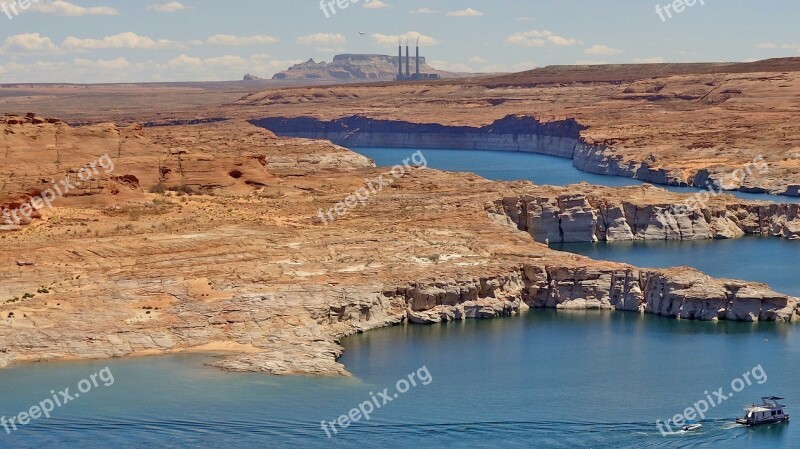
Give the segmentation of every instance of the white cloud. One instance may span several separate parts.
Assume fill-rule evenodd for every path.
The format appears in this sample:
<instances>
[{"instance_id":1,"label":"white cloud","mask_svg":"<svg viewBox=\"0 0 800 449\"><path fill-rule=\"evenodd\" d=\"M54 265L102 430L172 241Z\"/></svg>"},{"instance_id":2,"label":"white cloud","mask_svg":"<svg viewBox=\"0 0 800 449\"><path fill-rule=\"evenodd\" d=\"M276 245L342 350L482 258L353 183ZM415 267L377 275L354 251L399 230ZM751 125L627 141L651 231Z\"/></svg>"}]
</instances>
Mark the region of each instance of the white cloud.
<instances>
[{"instance_id":1,"label":"white cloud","mask_svg":"<svg viewBox=\"0 0 800 449\"><path fill-rule=\"evenodd\" d=\"M195 57L191 57L184 54L181 55L168 61L166 64L166 66L173 69L177 69L187 67L198 67L202 66L203 62L202 58Z\"/></svg>"},{"instance_id":2,"label":"white cloud","mask_svg":"<svg viewBox=\"0 0 800 449\"><path fill-rule=\"evenodd\" d=\"M62 44L62 48L69 50L88 50L111 49L148 49L152 50L165 49L175 49L184 48L185 46L179 42L163 39L154 39L131 32L124 32L112 36L108 36L98 39L83 39L72 36L66 38Z\"/></svg>"},{"instance_id":3,"label":"white cloud","mask_svg":"<svg viewBox=\"0 0 800 449\"><path fill-rule=\"evenodd\" d=\"M459 62L451 62L440 60L433 60L429 61L430 65L437 69L453 72L470 73L484 73L517 72L528 70L535 68L537 64L533 62L529 61L522 62L510 65L504 64L489 64L487 60L481 57L476 56L469 59L467 64Z\"/></svg>"},{"instance_id":4,"label":"white cloud","mask_svg":"<svg viewBox=\"0 0 800 449\"><path fill-rule=\"evenodd\" d=\"M9 77L18 76L21 81L36 81L38 76L40 82L52 82L52 80L57 78L59 74L63 74L68 65L62 62L55 62L38 61L31 63L24 63L11 62L5 65Z\"/></svg>"},{"instance_id":5,"label":"white cloud","mask_svg":"<svg viewBox=\"0 0 800 449\"><path fill-rule=\"evenodd\" d=\"M618 55L624 53L624 51L619 49L612 48L604 45L597 44L584 50L584 53L590 55Z\"/></svg>"},{"instance_id":6,"label":"white cloud","mask_svg":"<svg viewBox=\"0 0 800 449\"><path fill-rule=\"evenodd\" d=\"M338 54L346 51L346 48L342 47L319 47L315 48L316 52L329 54L330 53Z\"/></svg>"},{"instance_id":7,"label":"white cloud","mask_svg":"<svg viewBox=\"0 0 800 449\"><path fill-rule=\"evenodd\" d=\"M508 65L504 64L490 64L481 67L477 72L484 73L504 73L511 72Z\"/></svg>"},{"instance_id":8,"label":"white cloud","mask_svg":"<svg viewBox=\"0 0 800 449\"><path fill-rule=\"evenodd\" d=\"M440 60L428 60L430 66L438 70L442 70L452 72L461 72L463 73L472 71L471 67L465 64L461 63L451 63L446 61Z\"/></svg>"},{"instance_id":9,"label":"white cloud","mask_svg":"<svg viewBox=\"0 0 800 449\"><path fill-rule=\"evenodd\" d=\"M757 45L757 48L766 49L772 49L777 48L777 45L773 43L761 43Z\"/></svg>"},{"instance_id":10,"label":"white cloud","mask_svg":"<svg viewBox=\"0 0 800 449\"><path fill-rule=\"evenodd\" d=\"M420 8L413 10L409 11L411 15L412 14L435 14L439 12L439 11L431 9L432 8L422 7L424 8Z\"/></svg>"},{"instance_id":11,"label":"white cloud","mask_svg":"<svg viewBox=\"0 0 800 449\"><path fill-rule=\"evenodd\" d=\"M659 57L638 58L634 58L633 62L639 64L647 64L664 63L666 62L665 58L659 56Z\"/></svg>"},{"instance_id":12,"label":"white cloud","mask_svg":"<svg viewBox=\"0 0 800 449\"><path fill-rule=\"evenodd\" d=\"M456 17L471 17L482 16L485 14L481 12L472 8L467 8L467 9L455 11L450 11L446 13L447 16Z\"/></svg>"},{"instance_id":13,"label":"white cloud","mask_svg":"<svg viewBox=\"0 0 800 449\"><path fill-rule=\"evenodd\" d=\"M204 60L204 63L212 66L216 66L232 68L241 68L242 70L248 65L248 61L242 57L237 55L224 55L224 56L208 58Z\"/></svg>"},{"instance_id":14,"label":"white cloud","mask_svg":"<svg viewBox=\"0 0 800 449\"><path fill-rule=\"evenodd\" d=\"M381 0L372 0L367 2L363 3L362 7L369 9L373 9L386 8L390 6L388 4Z\"/></svg>"},{"instance_id":15,"label":"white cloud","mask_svg":"<svg viewBox=\"0 0 800 449\"><path fill-rule=\"evenodd\" d=\"M301 60L277 60L265 54L241 55L225 55L206 59L185 54L174 58L161 61L132 62L122 58L107 60L78 59L54 62L39 61L26 63L4 61L2 67L4 82L60 82L83 83L120 82L130 83L139 82L191 81L219 81L240 80L245 73L268 77L295 64L302 62Z\"/></svg>"},{"instance_id":16,"label":"white cloud","mask_svg":"<svg viewBox=\"0 0 800 449\"><path fill-rule=\"evenodd\" d=\"M544 47L548 44L558 46L571 46L583 44L578 40L559 36L548 30L533 30L531 31L516 33L510 36L506 39L506 43L514 45L519 45L529 47Z\"/></svg>"},{"instance_id":17,"label":"white cloud","mask_svg":"<svg viewBox=\"0 0 800 449\"><path fill-rule=\"evenodd\" d=\"M226 55L204 59L183 54L170 60L164 64L157 64L151 69L160 74L169 73L170 78L174 80L176 76L180 79L189 80L213 81L228 80L239 80L246 72L263 77L268 77L291 66L302 62L302 60L276 60L265 54L254 54L248 58L237 55Z\"/></svg>"},{"instance_id":18,"label":"white cloud","mask_svg":"<svg viewBox=\"0 0 800 449\"><path fill-rule=\"evenodd\" d=\"M416 31L413 31L400 35L373 34L371 37L374 43L383 46L392 47L398 44L398 42L409 42L414 43L419 39L420 45L427 46L431 46L438 45L440 42L432 37L424 35Z\"/></svg>"},{"instance_id":19,"label":"white cloud","mask_svg":"<svg viewBox=\"0 0 800 449\"><path fill-rule=\"evenodd\" d=\"M300 59L284 60L276 60L265 54L251 55L251 62L253 65L253 72L256 73L265 74L263 76L275 74L273 73L284 70L292 66L304 61Z\"/></svg>"},{"instance_id":20,"label":"white cloud","mask_svg":"<svg viewBox=\"0 0 800 449\"><path fill-rule=\"evenodd\" d=\"M243 36L238 36L222 34L218 34L208 38L208 43L219 45L237 46L258 45L268 45L276 43L280 41L274 37L265 35Z\"/></svg>"},{"instance_id":21,"label":"white cloud","mask_svg":"<svg viewBox=\"0 0 800 449\"><path fill-rule=\"evenodd\" d=\"M75 59L73 62L76 67L80 68L108 70L128 68L131 64L124 58L121 57L113 60L99 60L79 59Z\"/></svg>"},{"instance_id":22,"label":"white cloud","mask_svg":"<svg viewBox=\"0 0 800 449\"><path fill-rule=\"evenodd\" d=\"M5 39L2 48L2 52L49 52L57 50L57 46L52 41L49 37L43 36L38 33L26 33L10 36Z\"/></svg>"},{"instance_id":23,"label":"white cloud","mask_svg":"<svg viewBox=\"0 0 800 449\"><path fill-rule=\"evenodd\" d=\"M30 10L42 13L46 13L55 14L63 16L107 15L118 15L119 13L116 9L106 6L84 7L61 0L57 0L49 2L40 1L32 4Z\"/></svg>"},{"instance_id":24,"label":"white cloud","mask_svg":"<svg viewBox=\"0 0 800 449\"><path fill-rule=\"evenodd\" d=\"M317 33L315 34L301 36L296 39L296 43L300 45L345 45L347 41L346 37L341 34Z\"/></svg>"},{"instance_id":25,"label":"white cloud","mask_svg":"<svg viewBox=\"0 0 800 449\"><path fill-rule=\"evenodd\" d=\"M163 12L170 13L186 10L190 8L180 2L176 1L172 1L163 4L159 4L149 5L147 9L159 12Z\"/></svg>"}]
</instances>

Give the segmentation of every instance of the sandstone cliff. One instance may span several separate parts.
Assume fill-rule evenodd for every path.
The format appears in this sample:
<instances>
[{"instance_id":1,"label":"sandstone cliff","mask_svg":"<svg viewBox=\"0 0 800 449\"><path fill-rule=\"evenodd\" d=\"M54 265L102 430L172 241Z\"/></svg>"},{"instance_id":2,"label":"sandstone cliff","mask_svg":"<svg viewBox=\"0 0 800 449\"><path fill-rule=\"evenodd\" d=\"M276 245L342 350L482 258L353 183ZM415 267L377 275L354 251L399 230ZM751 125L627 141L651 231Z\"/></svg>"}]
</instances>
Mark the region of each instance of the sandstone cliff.
<instances>
[{"instance_id":1,"label":"sandstone cliff","mask_svg":"<svg viewBox=\"0 0 800 449\"><path fill-rule=\"evenodd\" d=\"M20 192L19 183L31 181L10 164L23 156L32 160L36 175L60 175L112 148L117 175L137 177L140 186L98 190L60 200L29 224L0 237L0 366L23 362L150 355L192 350L221 353L214 363L223 369L291 374L346 375L338 360L343 336L405 321L428 322L509 315L530 307L629 310L690 319L793 320L798 299L777 293L758 283L712 279L691 269L648 270L552 251L512 225L502 199L528 197L538 188L529 183L497 183L469 174L413 169L327 225L319 220L318 212L333 207L375 177L393 175L331 142L281 138L246 123L233 121L209 124L145 128L102 125L76 129L63 124L8 124L14 143L3 166L6 191ZM161 182L169 188L163 191L151 189ZM184 183L193 189L170 188Z\"/></svg>"},{"instance_id":2,"label":"sandstone cliff","mask_svg":"<svg viewBox=\"0 0 800 449\"><path fill-rule=\"evenodd\" d=\"M550 308L580 310L615 310L641 312L683 319L753 321L792 321L797 305L797 299L769 291L764 287L736 281L715 280L689 268L666 270L641 270L624 266L602 268L564 264L554 266L532 263L525 264L519 269L494 278L483 278L469 282L440 282L430 285L416 286L400 291L408 305L408 317L411 322L429 324L471 318L488 318L515 314L528 308Z\"/></svg>"},{"instance_id":3,"label":"sandstone cliff","mask_svg":"<svg viewBox=\"0 0 800 449\"><path fill-rule=\"evenodd\" d=\"M378 120L362 116L352 116L326 122L310 117L287 118L279 117L251 120L251 123L285 137L303 137L328 140L347 147L379 147L402 148L475 149L531 152L572 159L583 126L572 120L542 123L532 117L520 116L508 116L483 127L463 126L446 126L433 123L424 124L401 121Z\"/></svg>"},{"instance_id":4,"label":"sandstone cliff","mask_svg":"<svg viewBox=\"0 0 800 449\"><path fill-rule=\"evenodd\" d=\"M358 144L454 148L447 142L458 142L458 148L469 149L479 144L482 148L540 152L572 158L575 166L585 171L637 178L652 183L705 187L707 181L717 184L762 156L768 171L726 180L727 189L795 196L800 195L800 139L799 110L792 101L800 91L800 57L743 64L662 64L577 67L552 67L511 75L413 85L339 86L322 89L291 89L251 94L239 100L229 113L247 119L314 117L325 124L348 119L354 112L375 121L397 122L400 129L394 136L387 128L372 136L342 135L332 132L330 137ZM467 125L479 129L507 116L531 116L544 125L572 120L581 125L581 132L547 143L546 134L520 129L504 137L482 134L463 137L473 131L458 129ZM433 123L452 128L455 134L441 140L426 131ZM410 135L406 122L419 123L418 134ZM325 126L308 130L317 135Z\"/></svg>"},{"instance_id":5,"label":"sandstone cliff","mask_svg":"<svg viewBox=\"0 0 800 449\"><path fill-rule=\"evenodd\" d=\"M642 161L633 160L611 146L603 143L589 144L581 134L588 128L573 119L542 122L530 116L510 115L484 126L447 126L435 123L419 123L374 119L363 116L344 117L327 122L311 117L269 117L249 121L254 124L286 137L301 137L330 140L338 144L350 147L428 148L469 150L474 149L528 152L572 159L574 166L580 170L598 174L627 177L664 185L706 187L722 190L793 196L800 196L800 186L781 176L786 171L778 161L769 161L760 154L738 166L727 164L719 164L688 171L679 167L667 168L655 163L655 156ZM796 157L800 162L800 152Z\"/></svg>"},{"instance_id":6,"label":"sandstone cliff","mask_svg":"<svg viewBox=\"0 0 800 449\"><path fill-rule=\"evenodd\" d=\"M652 186L612 188L579 184L563 188L551 187L531 187L522 195L503 198L487 205L487 211L491 214L506 216L520 230L528 232L536 241L556 243L644 240L690 240L735 238L747 235L774 236L800 240L800 205L742 201L730 195L721 195L701 204L689 195L677 195ZM678 210L689 201L694 206L685 212Z\"/></svg>"}]
</instances>

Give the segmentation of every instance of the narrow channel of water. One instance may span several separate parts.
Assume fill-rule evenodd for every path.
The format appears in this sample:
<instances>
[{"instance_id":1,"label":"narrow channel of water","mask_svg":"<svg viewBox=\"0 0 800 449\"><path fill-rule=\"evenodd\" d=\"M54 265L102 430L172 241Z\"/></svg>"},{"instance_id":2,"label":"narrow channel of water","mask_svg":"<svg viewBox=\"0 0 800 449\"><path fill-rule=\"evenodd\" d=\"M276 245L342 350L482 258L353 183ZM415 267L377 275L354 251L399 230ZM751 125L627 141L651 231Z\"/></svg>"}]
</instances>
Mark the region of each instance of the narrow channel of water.
<instances>
[{"instance_id":1,"label":"narrow channel of water","mask_svg":"<svg viewBox=\"0 0 800 449\"><path fill-rule=\"evenodd\" d=\"M800 251L800 242L768 237L746 237L739 239L728 240L670 241L576 243L550 245L553 249L581 254L599 260L607 260L628 263L640 267L663 268L682 266L692 266L714 277L749 280L766 283L776 291L800 297L800 280L797 276L798 271L797 262Z\"/></svg>"},{"instance_id":2,"label":"narrow channel of water","mask_svg":"<svg viewBox=\"0 0 800 449\"><path fill-rule=\"evenodd\" d=\"M614 186L624 186L641 185L643 181L622 177L599 175L580 171L573 167L571 160L557 157L532 153L496 151L469 150L426 149L421 150L428 162L429 167L449 171L472 172L489 179L501 181L528 180L541 185L563 186L583 182L599 185ZM414 153L414 149L368 148L353 148L352 150L372 159L380 166L391 166L397 164ZM791 203L800 203L800 197L791 197L745 193L736 191L728 193L742 199ZM658 186L677 193L695 193L702 189L690 187Z\"/></svg>"}]
</instances>

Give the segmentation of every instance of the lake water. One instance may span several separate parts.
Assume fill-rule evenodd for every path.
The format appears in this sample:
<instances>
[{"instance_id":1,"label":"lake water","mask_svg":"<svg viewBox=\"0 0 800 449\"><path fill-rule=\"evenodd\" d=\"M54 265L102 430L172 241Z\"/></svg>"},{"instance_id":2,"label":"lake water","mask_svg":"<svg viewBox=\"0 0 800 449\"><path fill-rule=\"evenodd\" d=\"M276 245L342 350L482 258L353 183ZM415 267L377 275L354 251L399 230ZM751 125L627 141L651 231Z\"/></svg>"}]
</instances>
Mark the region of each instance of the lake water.
<instances>
[{"instance_id":1,"label":"lake water","mask_svg":"<svg viewBox=\"0 0 800 449\"><path fill-rule=\"evenodd\" d=\"M343 363L355 376L349 379L296 377L227 373L203 366L205 356L189 355L107 361L24 365L0 371L0 416L13 416L68 386L74 392L80 381L108 366L114 378L114 385L98 387L54 411L52 418L35 421L8 436L0 426L0 448L137 448L141 447L216 448L406 448L435 447L458 448L551 448L798 447L800 429L796 423L751 429L732 424L744 404L771 394L784 395L790 406L800 404L800 387L794 378L800 367L800 335L795 324L680 321L632 313L539 311L514 318L453 323L439 326L400 326L346 338ZM589 245L565 245L559 249L650 267L692 265L714 275L768 282L778 290L798 294L795 262L798 241L750 238L726 241L625 243ZM579 173L565 160L532 154L425 150L430 167L473 171L493 179L532 179L540 183L567 184L584 180L604 184L636 181ZM720 388L727 397L732 391L731 383L747 372L751 384L708 411L700 432L662 436L656 426ZM329 438L319 422L332 421L386 390L392 400L373 412L371 420L350 426ZM411 150L358 150L390 166L411 154ZM399 381L412 373L417 385L394 399Z\"/></svg>"},{"instance_id":2,"label":"lake water","mask_svg":"<svg viewBox=\"0 0 800 449\"><path fill-rule=\"evenodd\" d=\"M742 405L761 396L778 393L794 399L800 396L794 374L800 370L800 341L796 325L680 321L631 313L559 312L534 311L520 317L486 321L468 321L439 326L406 326L379 330L346 339L347 352L342 360L355 376L351 379L309 378L226 373L202 366L204 359L197 355L110 361L101 363L69 363L19 366L0 373L3 395L0 412L8 417L48 397L48 391L74 385L92 373L109 365L115 384L97 389L56 410L53 418L34 423L11 435L0 434L0 448L137 448L141 447L218 448L284 447L309 448L408 448L431 447L462 448L592 448L757 447L796 448L800 430L795 423L750 430L732 423ZM748 387L708 411L701 432L662 436L656 425L706 397L706 391L732 392L731 382L760 366ZM387 388L391 398L398 381L425 365L429 385L420 383L374 412L369 423L353 425L328 439L319 422L333 420Z\"/></svg>"},{"instance_id":3,"label":"lake water","mask_svg":"<svg viewBox=\"0 0 800 449\"><path fill-rule=\"evenodd\" d=\"M676 241L664 241L562 244L550 245L553 249L582 254L592 258L627 263L641 267L663 268L679 266L692 266L714 277L740 279L767 283L776 291L800 297L800 281L797 277L798 271L797 262L800 255L800 241L792 241L776 238L746 237L739 239L728 240Z\"/></svg>"},{"instance_id":4,"label":"lake water","mask_svg":"<svg viewBox=\"0 0 800 449\"><path fill-rule=\"evenodd\" d=\"M611 186L628 186L641 185L642 181L630 178L593 174L580 171L573 167L570 159L560 158L532 153L495 151L431 149L421 150L427 161L429 167L449 171L474 172L488 179L503 181L528 180L543 185L565 186L586 181L591 184ZM400 163L416 151L411 149L355 148L352 150L374 160L380 166L390 166ZM745 193L736 191L728 193L742 199L796 203L800 203L800 197L791 197ZM658 186L677 193L695 193L701 189L691 187Z\"/></svg>"}]
</instances>

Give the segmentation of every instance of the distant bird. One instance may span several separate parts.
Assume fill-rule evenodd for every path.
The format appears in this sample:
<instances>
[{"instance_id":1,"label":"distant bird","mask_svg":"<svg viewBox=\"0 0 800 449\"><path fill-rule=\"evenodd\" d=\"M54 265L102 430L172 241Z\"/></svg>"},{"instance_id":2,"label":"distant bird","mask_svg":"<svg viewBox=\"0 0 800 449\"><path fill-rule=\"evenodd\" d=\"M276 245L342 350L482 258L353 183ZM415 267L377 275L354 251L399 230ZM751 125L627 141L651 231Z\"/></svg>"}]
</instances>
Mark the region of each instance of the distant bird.
<instances>
[{"instance_id":1,"label":"distant bird","mask_svg":"<svg viewBox=\"0 0 800 449\"><path fill-rule=\"evenodd\" d=\"M360 31L359 34L363 36L364 35L366 35L366 32Z\"/></svg>"}]
</instances>

